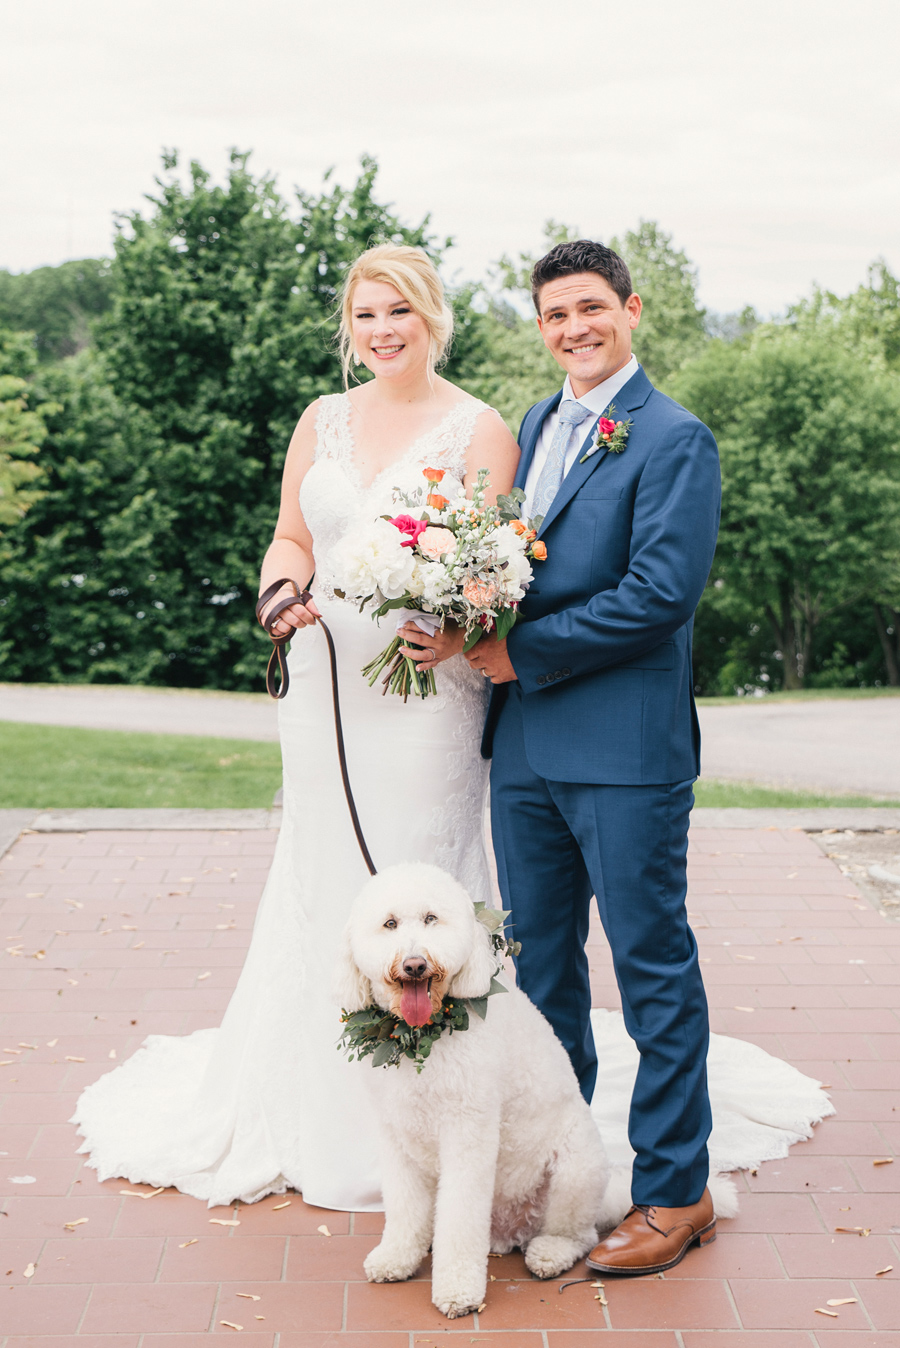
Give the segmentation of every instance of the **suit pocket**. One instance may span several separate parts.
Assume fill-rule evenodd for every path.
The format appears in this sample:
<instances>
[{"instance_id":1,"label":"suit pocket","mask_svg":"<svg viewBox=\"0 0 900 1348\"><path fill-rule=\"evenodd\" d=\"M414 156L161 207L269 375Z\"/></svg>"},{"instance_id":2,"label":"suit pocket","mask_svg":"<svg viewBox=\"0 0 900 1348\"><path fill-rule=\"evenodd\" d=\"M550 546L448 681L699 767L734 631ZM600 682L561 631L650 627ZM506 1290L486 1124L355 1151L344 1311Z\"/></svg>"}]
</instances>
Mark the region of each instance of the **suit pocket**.
<instances>
[{"instance_id":1,"label":"suit pocket","mask_svg":"<svg viewBox=\"0 0 900 1348\"><path fill-rule=\"evenodd\" d=\"M612 488L588 483L581 488L574 499L591 500L621 500L623 493L623 488Z\"/></svg>"},{"instance_id":2,"label":"suit pocket","mask_svg":"<svg viewBox=\"0 0 900 1348\"><path fill-rule=\"evenodd\" d=\"M674 642L666 641L651 650L611 668L618 669L670 670L674 668Z\"/></svg>"}]
</instances>

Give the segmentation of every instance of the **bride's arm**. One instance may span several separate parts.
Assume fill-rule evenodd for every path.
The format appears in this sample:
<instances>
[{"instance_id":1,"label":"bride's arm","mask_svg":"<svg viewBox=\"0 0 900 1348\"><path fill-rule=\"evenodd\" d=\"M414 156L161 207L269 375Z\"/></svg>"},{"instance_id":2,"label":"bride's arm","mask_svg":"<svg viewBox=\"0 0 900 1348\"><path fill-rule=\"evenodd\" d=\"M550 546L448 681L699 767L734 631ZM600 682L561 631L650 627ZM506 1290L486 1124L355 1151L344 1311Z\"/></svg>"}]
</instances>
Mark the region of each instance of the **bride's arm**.
<instances>
[{"instance_id":1,"label":"bride's arm","mask_svg":"<svg viewBox=\"0 0 900 1348\"><path fill-rule=\"evenodd\" d=\"M508 494L513 485L520 452L517 443L498 413L491 409L477 417L473 435L468 448L464 484L470 497L480 468L487 468L490 474L485 499L488 504L493 504L499 494Z\"/></svg>"},{"instance_id":2,"label":"bride's arm","mask_svg":"<svg viewBox=\"0 0 900 1348\"><path fill-rule=\"evenodd\" d=\"M299 490L306 473L313 462L316 439L315 420L319 402L314 402L303 413L295 429L288 449L283 472L280 507L273 538L262 563L259 594L280 577L294 579L301 588L309 582L314 570L312 539L303 517L299 503ZM319 611L313 601L307 606L295 604L281 614L276 629L283 633L290 627L299 628L313 623ZM280 598L291 591L287 587L274 596L264 613Z\"/></svg>"}]
</instances>

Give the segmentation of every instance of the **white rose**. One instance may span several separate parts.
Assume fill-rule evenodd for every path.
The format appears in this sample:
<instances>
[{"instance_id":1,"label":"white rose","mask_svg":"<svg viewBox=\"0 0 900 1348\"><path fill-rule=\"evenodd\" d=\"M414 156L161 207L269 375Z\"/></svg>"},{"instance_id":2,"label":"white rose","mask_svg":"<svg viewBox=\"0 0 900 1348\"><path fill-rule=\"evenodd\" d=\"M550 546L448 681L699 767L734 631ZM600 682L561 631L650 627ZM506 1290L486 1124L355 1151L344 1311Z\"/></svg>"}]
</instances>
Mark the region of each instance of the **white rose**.
<instances>
[{"instance_id":1,"label":"white rose","mask_svg":"<svg viewBox=\"0 0 900 1348\"><path fill-rule=\"evenodd\" d=\"M501 562L507 563L502 572L501 583L505 594L508 599L517 601L524 597L525 591L533 578L533 572L529 560L525 554L527 544L520 534L508 524L499 526L491 535L491 541Z\"/></svg>"}]
</instances>

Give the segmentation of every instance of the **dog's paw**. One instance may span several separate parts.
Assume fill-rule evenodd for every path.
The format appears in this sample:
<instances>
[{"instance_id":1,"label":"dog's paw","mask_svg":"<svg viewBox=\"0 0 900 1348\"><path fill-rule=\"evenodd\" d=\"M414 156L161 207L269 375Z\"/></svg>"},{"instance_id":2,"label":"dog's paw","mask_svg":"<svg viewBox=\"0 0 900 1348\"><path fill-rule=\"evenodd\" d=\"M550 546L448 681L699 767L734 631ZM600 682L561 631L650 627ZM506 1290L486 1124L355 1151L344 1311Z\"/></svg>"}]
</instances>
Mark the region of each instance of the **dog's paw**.
<instances>
[{"instance_id":1,"label":"dog's paw","mask_svg":"<svg viewBox=\"0 0 900 1348\"><path fill-rule=\"evenodd\" d=\"M434 1306L449 1319L459 1318L475 1311L483 1304L485 1293L485 1276L483 1272L479 1275L432 1278L432 1299Z\"/></svg>"},{"instance_id":2,"label":"dog's paw","mask_svg":"<svg viewBox=\"0 0 900 1348\"><path fill-rule=\"evenodd\" d=\"M543 1279L556 1277L571 1268L595 1243L595 1235L588 1243L563 1236L539 1235L529 1243L525 1252L525 1263L529 1270L536 1276Z\"/></svg>"},{"instance_id":3,"label":"dog's paw","mask_svg":"<svg viewBox=\"0 0 900 1348\"><path fill-rule=\"evenodd\" d=\"M380 1283L386 1282L405 1281L414 1275L422 1261L422 1255L417 1251L405 1250L394 1247L386 1247L383 1242L367 1256L364 1262L364 1269L368 1281Z\"/></svg>"}]
</instances>

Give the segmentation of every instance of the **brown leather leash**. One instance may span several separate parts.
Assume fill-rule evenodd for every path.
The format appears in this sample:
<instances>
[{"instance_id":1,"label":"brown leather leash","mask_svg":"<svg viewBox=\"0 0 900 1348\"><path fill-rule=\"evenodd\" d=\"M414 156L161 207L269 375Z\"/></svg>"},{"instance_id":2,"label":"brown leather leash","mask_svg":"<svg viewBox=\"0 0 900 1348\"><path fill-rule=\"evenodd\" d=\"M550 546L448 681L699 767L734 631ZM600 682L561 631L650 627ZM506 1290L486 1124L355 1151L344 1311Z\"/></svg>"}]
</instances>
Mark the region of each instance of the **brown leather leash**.
<instances>
[{"instance_id":1,"label":"brown leather leash","mask_svg":"<svg viewBox=\"0 0 900 1348\"><path fill-rule=\"evenodd\" d=\"M273 643L266 673L266 687L270 696L278 700L286 697L290 682L285 649L295 632L293 628L284 636L274 634L272 627L284 611L296 603L306 606L313 597L308 588L301 591L296 582L288 577L274 582L260 595L256 605L256 616ZM340 707L336 652L330 629L319 615L316 620L324 632L329 652L337 749L343 786L356 838L370 875L377 873L363 834L353 796L347 767ZM274 604L266 619L261 618L266 604L285 586L290 586L293 593ZM276 667L280 677L280 684L276 689L275 676Z\"/></svg>"}]
</instances>

